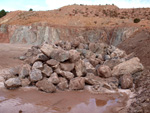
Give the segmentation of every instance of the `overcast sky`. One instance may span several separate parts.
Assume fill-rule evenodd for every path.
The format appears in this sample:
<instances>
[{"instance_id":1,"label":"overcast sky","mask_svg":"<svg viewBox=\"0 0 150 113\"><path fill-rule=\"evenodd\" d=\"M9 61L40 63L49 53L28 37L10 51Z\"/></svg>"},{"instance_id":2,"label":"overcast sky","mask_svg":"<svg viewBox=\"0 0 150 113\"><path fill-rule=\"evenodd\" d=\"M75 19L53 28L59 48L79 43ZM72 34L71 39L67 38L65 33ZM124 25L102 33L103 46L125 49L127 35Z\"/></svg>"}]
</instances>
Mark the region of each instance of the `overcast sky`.
<instances>
[{"instance_id":1,"label":"overcast sky","mask_svg":"<svg viewBox=\"0 0 150 113\"><path fill-rule=\"evenodd\" d=\"M0 0L0 10L3 9L7 10L5 11L23 10L29 10L31 8L34 10L50 10L59 8L66 5L70 5L75 3L78 4L93 5L97 5L102 4L100 5L109 4L113 4L117 5L120 8L129 8L146 7L150 7L150 0Z\"/></svg>"}]
</instances>

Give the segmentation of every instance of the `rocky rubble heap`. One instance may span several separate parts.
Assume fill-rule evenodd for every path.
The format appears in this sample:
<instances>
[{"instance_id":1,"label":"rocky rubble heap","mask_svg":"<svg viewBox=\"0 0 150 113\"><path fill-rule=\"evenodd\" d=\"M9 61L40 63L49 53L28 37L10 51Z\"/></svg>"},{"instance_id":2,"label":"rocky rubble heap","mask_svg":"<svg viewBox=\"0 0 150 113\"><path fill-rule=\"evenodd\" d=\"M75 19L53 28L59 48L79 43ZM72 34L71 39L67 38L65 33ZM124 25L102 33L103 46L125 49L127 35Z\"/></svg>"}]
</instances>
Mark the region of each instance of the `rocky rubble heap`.
<instances>
[{"instance_id":1,"label":"rocky rubble heap","mask_svg":"<svg viewBox=\"0 0 150 113\"><path fill-rule=\"evenodd\" d=\"M110 92L118 89L119 88L125 89L132 88L133 84L133 75L138 72L143 70L143 66L138 58L133 56L132 54L126 55L125 51L119 49L113 46L108 45L103 43L98 43L86 42L83 37L78 37L77 39L70 42L59 41L53 45L47 44L46 43L41 46L34 46L23 56L19 59L24 59L28 63L21 67L15 68L10 69L10 74L5 75L5 80L4 84L7 89L12 89L23 86L36 86L40 90L44 91L48 93L56 92L58 90L80 90L87 89L92 92Z\"/></svg>"}]
</instances>

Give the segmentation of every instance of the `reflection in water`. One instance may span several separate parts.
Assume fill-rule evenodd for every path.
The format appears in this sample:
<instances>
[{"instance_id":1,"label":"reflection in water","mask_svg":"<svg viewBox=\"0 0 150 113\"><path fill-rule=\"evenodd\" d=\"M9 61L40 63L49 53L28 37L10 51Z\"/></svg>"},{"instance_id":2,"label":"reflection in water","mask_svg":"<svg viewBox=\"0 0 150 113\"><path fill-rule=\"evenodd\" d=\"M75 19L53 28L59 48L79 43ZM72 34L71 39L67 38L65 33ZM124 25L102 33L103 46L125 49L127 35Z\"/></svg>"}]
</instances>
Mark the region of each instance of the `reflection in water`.
<instances>
[{"instance_id":1,"label":"reflection in water","mask_svg":"<svg viewBox=\"0 0 150 113\"><path fill-rule=\"evenodd\" d=\"M117 96L113 97L111 94L112 97L110 97L99 95L93 95L84 91L85 92L75 92L77 91L71 92L61 92L49 94L47 93L41 92L37 90L24 90L20 89L16 90L11 90L2 89L4 90L0 90L0 113L19 113L19 111L22 111L22 113L102 113L106 112L113 107L118 104L117 102L119 97ZM100 99L102 98L103 100Z\"/></svg>"},{"instance_id":2,"label":"reflection in water","mask_svg":"<svg viewBox=\"0 0 150 113\"><path fill-rule=\"evenodd\" d=\"M0 113L19 113L20 109L23 113L25 112L26 113L54 113L57 111L52 110L48 110L48 109L47 107L39 106L29 103L27 103L23 104L21 101L21 99L17 98L16 99L12 99L6 100L2 102L0 102ZM2 98L1 96L0 98Z\"/></svg>"},{"instance_id":3,"label":"reflection in water","mask_svg":"<svg viewBox=\"0 0 150 113\"><path fill-rule=\"evenodd\" d=\"M106 101L97 99L90 99L88 104L84 103L79 104L75 107L72 109L71 110L69 113L103 113L106 109L107 107L117 103L117 99L113 100Z\"/></svg>"}]
</instances>

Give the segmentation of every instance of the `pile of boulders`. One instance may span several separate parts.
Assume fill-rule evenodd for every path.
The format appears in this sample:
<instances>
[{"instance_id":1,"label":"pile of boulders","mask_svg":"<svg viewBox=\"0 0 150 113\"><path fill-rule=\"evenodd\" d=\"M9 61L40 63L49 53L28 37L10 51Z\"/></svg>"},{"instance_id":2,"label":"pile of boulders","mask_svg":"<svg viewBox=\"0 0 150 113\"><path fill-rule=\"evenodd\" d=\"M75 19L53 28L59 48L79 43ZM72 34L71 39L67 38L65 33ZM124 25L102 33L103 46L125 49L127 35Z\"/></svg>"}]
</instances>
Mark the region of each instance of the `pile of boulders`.
<instances>
[{"instance_id":1,"label":"pile of boulders","mask_svg":"<svg viewBox=\"0 0 150 113\"><path fill-rule=\"evenodd\" d=\"M132 75L138 72L143 70L143 65L141 64L139 59L132 54L127 55L124 51L117 48L113 46L108 45L104 43L94 42L88 42L81 36L71 41L60 41L54 44L47 44L45 43L41 46L33 46L25 55L21 57L27 62L25 65L15 68L11 68L10 74L5 75L5 81L4 83L6 88L12 89L23 86L36 86L40 90L47 92L55 92L58 90L81 90L86 89L89 87L97 91L101 92L117 90L119 88L127 89L132 88L133 84L133 79Z\"/></svg>"}]
</instances>

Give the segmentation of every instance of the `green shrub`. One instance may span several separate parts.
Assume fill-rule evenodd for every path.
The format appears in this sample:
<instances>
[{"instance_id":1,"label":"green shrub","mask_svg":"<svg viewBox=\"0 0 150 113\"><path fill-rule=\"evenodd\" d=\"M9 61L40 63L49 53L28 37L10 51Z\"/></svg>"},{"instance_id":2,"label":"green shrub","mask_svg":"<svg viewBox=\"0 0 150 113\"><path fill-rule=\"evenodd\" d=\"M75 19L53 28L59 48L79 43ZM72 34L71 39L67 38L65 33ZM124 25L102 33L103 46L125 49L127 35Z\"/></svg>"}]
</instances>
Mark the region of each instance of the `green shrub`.
<instances>
[{"instance_id":1,"label":"green shrub","mask_svg":"<svg viewBox=\"0 0 150 113\"><path fill-rule=\"evenodd\" d=\"M0 12L0 18L6 15L7 13L3 8Z\"/></svg>"},{"instance_id":2,"label":"green shrub","mask_svg":"<svg viewBox=\"0 0 150 113\"><path fill-rule=\"evenodd\" d=\"M139 18L135 18L134 21L134 23L139 23L140 21L140 19Z\"/></svg>"},{"instance_id":3,"label":"green shrub","mask_svg":"<svg viewBox=\"0 0 150 113\"><path fill-rule=\"evenodd\" d=\"M29 11L33 11L32 7L31 9L30 7Z\"/></svg>"}]
</instances>

